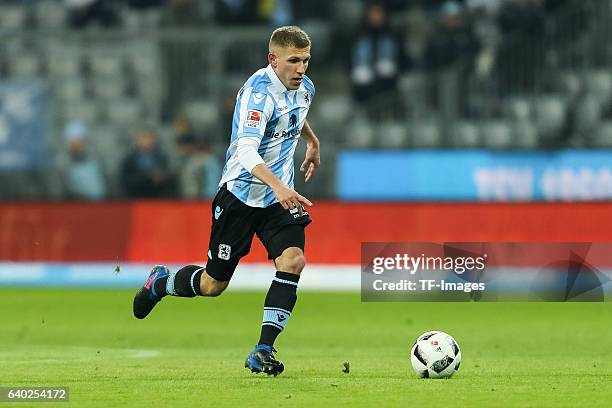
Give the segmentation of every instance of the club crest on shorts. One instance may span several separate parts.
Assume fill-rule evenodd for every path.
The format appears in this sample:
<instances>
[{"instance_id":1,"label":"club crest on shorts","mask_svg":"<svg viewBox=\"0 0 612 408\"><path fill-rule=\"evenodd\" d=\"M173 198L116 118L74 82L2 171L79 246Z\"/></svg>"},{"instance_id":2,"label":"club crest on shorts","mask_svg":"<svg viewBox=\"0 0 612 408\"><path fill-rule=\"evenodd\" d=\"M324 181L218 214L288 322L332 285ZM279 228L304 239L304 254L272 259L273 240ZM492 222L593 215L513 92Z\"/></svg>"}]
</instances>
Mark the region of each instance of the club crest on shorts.
<instances>
[{"instance_id":1,"label":"club crest on shorts","mask_svg":"<svg viewBox=\"0 0 612 408\"><path fill-rule=\"evenodd\" d=\"M226 260L226 261L230 259L231 253L231 245L221 244L219 246L218 257L219 259Z\"/></svg>"},{"instance_id":2,"label":"club crest on shorts","mask_svg":"<svg viewBox=\"0 0 612 408\"><path fill-rule=\"evenodd\" d=\"M309 215L305 208L302 205L302 211L300 214L299 208L293 208L289 209L289 213L293 216L294 219Z\"/></svg>"}]
</instances>

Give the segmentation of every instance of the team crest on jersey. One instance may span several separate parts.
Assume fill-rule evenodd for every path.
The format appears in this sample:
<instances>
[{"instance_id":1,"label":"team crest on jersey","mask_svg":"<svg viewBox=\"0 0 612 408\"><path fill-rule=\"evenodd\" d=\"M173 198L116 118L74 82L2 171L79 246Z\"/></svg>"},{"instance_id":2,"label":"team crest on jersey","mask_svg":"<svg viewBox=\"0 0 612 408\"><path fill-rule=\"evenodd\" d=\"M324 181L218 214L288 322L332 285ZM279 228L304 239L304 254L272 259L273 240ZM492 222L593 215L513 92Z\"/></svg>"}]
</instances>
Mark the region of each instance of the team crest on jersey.
<instances>
[{"instance_id":1,"label":"team crest on jersey","mask_svg":"<svg viewBox=\"0 0 612 408\"><path fill-rule=\"evenodd\" d=\"M230 259L231 251L231 245L221 244L219 246L218 257L219 259L226 260L226 261Z\"/></svg>"},{"instance_id":2,"label":"team crest on jersey","mask_svg":"<svg viewBox=\"0 0 612 408\"><path fill-rule=\"evenodd\" d=\"M304 95L304 100L307 105L311 105L310 104L311 97L309 92L306 92Z\"/></svg>"},{"instance_id":3,"label":"team crest on jersey","mask_svg":"<svg viewBox=\"0 0 612 408\"><path fill-rule=\"evenodd\" d=\"M252 128L256 128L260 127L261 121L261 117L262 113L261 111L253 110L248 110L247 113L247 117L245 123L245 127Z\"/></svg>"}]
</instances>

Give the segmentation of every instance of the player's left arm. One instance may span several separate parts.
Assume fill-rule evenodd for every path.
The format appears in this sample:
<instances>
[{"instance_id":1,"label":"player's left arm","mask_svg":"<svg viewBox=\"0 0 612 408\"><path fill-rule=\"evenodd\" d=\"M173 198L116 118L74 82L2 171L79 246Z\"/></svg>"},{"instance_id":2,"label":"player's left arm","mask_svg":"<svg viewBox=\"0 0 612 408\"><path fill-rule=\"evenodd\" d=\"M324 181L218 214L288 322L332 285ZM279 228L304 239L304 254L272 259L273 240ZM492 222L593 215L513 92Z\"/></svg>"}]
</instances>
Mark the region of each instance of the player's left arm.
<instances>
[{"instance_id":1,"label":"player's left arm","mask_svg":"<svg viewBox=\"0 0 612 408\"><path fill-rule=\"evenodd\" d=\"M306 139L307 145L305 159L300 168L300 171L305 172L305 181L308 182L314 175L317 169L320 165L320 142L306 120L300 134Z\"/></svg>"}]
</instances>

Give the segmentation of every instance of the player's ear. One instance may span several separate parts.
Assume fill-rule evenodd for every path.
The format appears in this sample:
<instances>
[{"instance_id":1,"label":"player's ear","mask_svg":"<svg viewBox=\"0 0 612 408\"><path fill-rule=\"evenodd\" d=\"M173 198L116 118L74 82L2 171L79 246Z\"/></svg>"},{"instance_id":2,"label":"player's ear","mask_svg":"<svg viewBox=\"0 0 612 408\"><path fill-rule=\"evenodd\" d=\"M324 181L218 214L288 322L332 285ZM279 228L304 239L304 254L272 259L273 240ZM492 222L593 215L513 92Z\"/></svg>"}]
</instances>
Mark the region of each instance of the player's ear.
<instances>
[{"instance_id":1,"label":"player's ear","mask_svg":"<svg viewBox=\"0 0 612 408\"><path fill-rule=\"evenodd\" d=\"M277 64L277 58L275 54L271 51L268 54L268 61L270 65L274 68L276 68Z\"/></svg>"}]
</instances>

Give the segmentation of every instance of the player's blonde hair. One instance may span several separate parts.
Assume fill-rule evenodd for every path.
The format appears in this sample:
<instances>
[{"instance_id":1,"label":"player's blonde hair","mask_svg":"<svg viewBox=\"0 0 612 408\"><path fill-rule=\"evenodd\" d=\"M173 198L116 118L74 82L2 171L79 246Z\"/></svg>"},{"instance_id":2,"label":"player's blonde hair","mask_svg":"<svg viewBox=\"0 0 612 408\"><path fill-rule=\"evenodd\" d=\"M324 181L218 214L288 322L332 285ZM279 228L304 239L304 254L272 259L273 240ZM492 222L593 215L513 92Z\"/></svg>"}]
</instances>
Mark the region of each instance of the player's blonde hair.
<instances>
[{"instance_id":1,"label":"player's blonde hair","mask_svg":"<svg viewBox=\"0 0 612 408\"><path fill-rule=\"evenodd\" d=\"M307 33L297 26L283 26L274 30L269 41L269 50L272 50L274 46L291 47L299 49L310 48L311 44L311 41Z\"/></svg>"}]
</instances>

